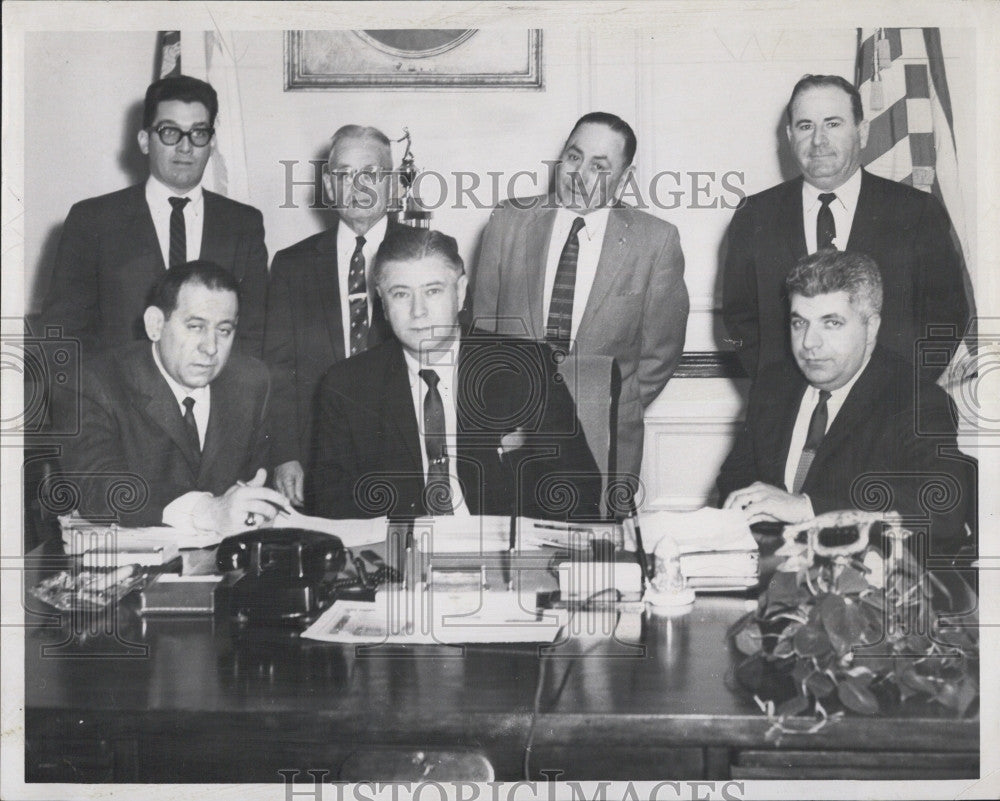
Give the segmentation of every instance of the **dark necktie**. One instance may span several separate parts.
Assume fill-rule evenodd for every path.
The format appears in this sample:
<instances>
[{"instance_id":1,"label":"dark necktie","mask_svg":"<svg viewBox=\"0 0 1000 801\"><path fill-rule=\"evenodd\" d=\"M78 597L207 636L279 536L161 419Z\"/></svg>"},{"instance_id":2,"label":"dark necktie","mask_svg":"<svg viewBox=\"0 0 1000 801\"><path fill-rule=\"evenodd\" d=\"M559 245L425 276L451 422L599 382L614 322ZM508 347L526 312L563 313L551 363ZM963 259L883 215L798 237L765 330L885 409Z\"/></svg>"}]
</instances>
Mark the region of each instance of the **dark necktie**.
<instances>
[{"instance_id":1,"label":"dark necktie","mask_svg":"<svg viewBox=\"0 0 1000 801\"><path fill-rule=\"evenodd\" d=\"M365 271L366 265L363 249L366 239L359 235L356 239L356 247L351 257L348 278L348 289L350 313L350 357L366 350L368 335L368 300Z\"/></svg>"},{"instance_id":2,"label":"dark necktie","mask_svg":"<svg viewBox=\"0 0 1000 801\"><path fill-rule=\"evenodd\" d=\"M183 403L185 410L183 417L186 435L196 454L201 454L201 445L197 426L193 412L195 400L189 396L184 398Z\"/></svg>"},{"instance_id":3,"label":"dark necktie","mask_svg":"<svg viewBox=\"0 0 1000 801\"><path fill-rule=\"evenodd\" d=\"M546 339L568 346L571 334L577 263L579 251L578 235L585 223L583 217L575 217L570 232L560 256L553 285L546 329Z\"/></svg>"},{"instance_id":4,"label":"dark necktie","mask_svg":"<svg viewBox=\"0 0 1000 801\"><path fill-rule=\"evenodd\" d=\"M172 208L170 217L169 268L187 262L186 233L185 219L183 211L186 205L190 202L190 198L184 197L170 197L169 202Z\"/></svg>"},{"instance_id":5,"label":"dark necktie","mask_svg":"<svg viewBox=\"0 0 1000 801\"><path fill-rule=\"evenodd\" d=\"M836 236L836 230L834 218L829 204L836 198L836 194L832 193L823 193L818 196L822 204L817 216L817 250L820 250L833 247L833 241Z\"/></svg>"},{"instance_id":6,"label":"dark necktie","mask_svg":"<svg viewBox=\"0 0 1000 801\"><path fill-rule=\"evenodd\" d=\"M831 395L830 391L820 390L819 399L813 411L810 421L806 439L793 481L792 492L796 494L800 493L801 489L817 451L825 435L828 419L827 402Z\"/></svg>"},{"instance_id":7,"label":"dark necktie","mask_svg":"<svg viewBox=\"0 0 1000 801\"><path fill-rule=\"evenodd\" d=\"M449 467L445 436L446 431L444 407L438 388L439 377L435 370L422 369L419 374L428 387L423 406L423 415L425 447L428 460L428 469L425 496L427 511L432 515L453 514Z\"/></svg>"}]
</instances>

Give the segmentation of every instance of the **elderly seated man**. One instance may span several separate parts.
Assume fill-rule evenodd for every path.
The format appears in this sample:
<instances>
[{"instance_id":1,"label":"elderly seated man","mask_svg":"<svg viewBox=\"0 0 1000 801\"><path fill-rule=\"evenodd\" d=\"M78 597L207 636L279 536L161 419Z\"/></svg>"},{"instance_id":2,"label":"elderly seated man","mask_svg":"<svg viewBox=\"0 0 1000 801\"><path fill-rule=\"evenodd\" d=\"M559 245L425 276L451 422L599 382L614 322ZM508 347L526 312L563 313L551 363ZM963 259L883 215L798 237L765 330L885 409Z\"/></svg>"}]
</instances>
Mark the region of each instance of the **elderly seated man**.
<instances>
[{"instance_id":1,"label":"elderly seated man","mask_svg":"<svg viewBox=\"0 0 1000 801\"><path fill-rule=\"evenodd\" d=\"M900 512L905 528L929 534L928 556L953 554L976 541L965 525L975 501L976 462L957 450L955 416L949 396L937 386L917 379L914 366L876 343L884 292L878 266L866 255L829 249L803 258L785 279L789 306L791 347L797 366L778 362L761 372L751 390L745 424L717 479L724 507L745 510L750 524L766 521L798 523L828 511L854 508Z\"/></svg>"}]
</instances>

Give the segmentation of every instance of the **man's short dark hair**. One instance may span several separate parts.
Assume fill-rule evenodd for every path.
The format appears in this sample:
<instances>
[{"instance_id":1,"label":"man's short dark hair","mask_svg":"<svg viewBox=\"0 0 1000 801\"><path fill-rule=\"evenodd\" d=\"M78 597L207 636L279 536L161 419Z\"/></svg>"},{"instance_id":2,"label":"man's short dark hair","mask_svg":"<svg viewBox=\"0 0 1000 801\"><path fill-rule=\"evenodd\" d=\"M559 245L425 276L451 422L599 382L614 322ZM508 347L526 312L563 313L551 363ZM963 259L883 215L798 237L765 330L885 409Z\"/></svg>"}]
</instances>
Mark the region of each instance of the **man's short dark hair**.
<instances>
[{"instance_id":1,"label":"man's short dark hair","mask_svg":"<svg viewBox=\"0 0 1000 801\"><path fill-rule=\"evenodd\" d=\"M798 95L808 89L824 87L832 87L840 89L850 97L855 125L859 123L864 119L862 100L859 92L852 84L842 77L837 75L816 75L806 74L795 84L786 108L786 113L789 127L793 125L792 114L792 107Z\"/></svg>"},{"instance_id":2,"label":"man's short dark hair","mask_svg":"<svg viewBox=\"0 0 1000 801\"><path fill-rule=\"evenodd\" d=\"M158 103L176 100L187 103L201 102L206 108L209 115L209 125L214 126L219 107L217 94L213 87L206 82L187 75L178 75L162 78L151 84L146 91L143 118L143 128L148 129L155 123Z\"/></svg>"},{"instance_id":3,"label":"man's short dark hair","mask_svg":"<svg viewBox=\"0 0 1000 801\"><path fill-rule=\"evenodd\" d=\"M175 266L165 271L150 291L147 306L157 306L167 319L177 307L178 294L182 286L189 283L203 286L211 290L226 291L232 292L236 295L238 305L240 298L239 285L232 273L213 262L205 260L197 260Z\"/></svg>"},{"instance_id":4,"label":"man's short dark hair","mask_svg":"<svg viewBox=\"0 0 1000 801\"><path fill-rule=\"evenodd\" d=\"M411 262L434 256L440 257L452 267L457 276L464 275L464 262L459 254L456 240L452 237L436 230L414 228L406 226L397 226L383 241L377 252L373 268L373 279L376 286L380 284L385 265L391 262Z\"/></svg>"},{"instance_id":5,"label":"man's short dark hair","mask_svg":"<svg viewBox=\"0 0 1000 801\"><path fill-rule=\"evenodd\" d=\"M632 163L637 147L637 138L631 126L621 118L616 115L605 112L591 112L581 117L576 123L567 138L567 142L579 127L585 124L599 124L607 127L614 132L622 136L624 141L623 148L626 167Z\"/></svg>"},{"instance_id":6,"label":"man's short dark hair","mask_svg":"<svg viewBox=\"0 0 1000 801\"><path fill-rule=\"evenodd\" d=\"M859 253L825 249L802 258L786 277L785 284L787 296L797 295L809 298L841 291L847 292L853 305L857 307L866 318L874 314L880 314L883 300L882 280L878 266L869 256Z\"/></svg>"}]
</instances>

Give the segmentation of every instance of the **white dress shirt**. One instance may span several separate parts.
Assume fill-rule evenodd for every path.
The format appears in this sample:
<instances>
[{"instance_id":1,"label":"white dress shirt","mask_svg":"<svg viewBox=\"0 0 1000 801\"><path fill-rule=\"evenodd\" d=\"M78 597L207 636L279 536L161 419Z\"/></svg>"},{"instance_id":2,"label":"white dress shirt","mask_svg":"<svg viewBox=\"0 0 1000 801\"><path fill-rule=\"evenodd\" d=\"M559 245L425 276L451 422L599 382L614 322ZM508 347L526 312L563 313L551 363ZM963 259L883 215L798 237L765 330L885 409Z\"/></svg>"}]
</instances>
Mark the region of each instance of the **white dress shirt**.
<instances>
[{"instance_id":1,"label":"white dress shirt","mask_svg":"<svg viewBox=\"0 0 1000 801\"><path fill-rule=\"evenodd\" d=\"M413 405L416 417L421 457L425 478L428 473L429 463L425 442L423 403L429 387L419 374L420 369L433 369L439 376L438 388L444 408L446 438L446 449L454 515L470 516L457 476L457 419L456 398L458 374L459 338L457 337L446 350L434 350L421 354L420 361L404 350Z\"/></svg>"},{"instance_id":2,"label":"white dress shirt","mask_svg":"<svg viewBox=\"0 0 1000 801\"><path fill-rule=\"evenodd\" d=\"M183 209L185 224L186 261L193 261L200 258L204 220L204 209L203 190L200 184L185 193L177 193L150 175L146 183L145 196L153 221L165 266L169 268L170 232L170 216L173 209L169 202L170 197L186 197L191 200Z\"/></svg>"},{"instance_id":3,"label":"white dress shirt","mask_svg":"<svg viewBox=\"0 0 1000 801\"><path fill-rule=\"evenodd\" d=\"M861 186L861 171L859 168L847 181L833 192L837 197L829 204L834 219L836 234L833 243L837 250L844 251L848 244ZM825 191L812 185L807 181L803 181L802 197L804 229L807 252L811 254L817 251L817 217L822 204L818 196Z\"/></svg>"},{"instance_id":4,"label":"white dress shirt","mask_svg":"<svg viewBox=\"0 0 1000 801\"><path fill-rule=\"evenodd\" d=\"M210 385L190 390L177 383L166 371L159 356L155 342L152 343L152 351L155 364L168 385L177 402L178 411L182 418L185 414L184 399L191 396L195 401L192 411L198 431L200 445L204 447L211 406L211 398ZM190 491L169 503L163 510L162 521L165 525L177 527L189 527L195 524L192 515L196 503L206 497L211 497L211 493L199 491Z\"/></svg>"},{"instance_id":5,"label":"white dress shirt","mask_svg":"<svg viewBox=\"0 0 1000 801\"><path fill-rule=\"evenodd\" d=\"M784 477L786 490L790 492L807 437L812 414L819 400L819 389L810 385L805 391L798 411L786 460ZM870 355L855 374L844 386L832 391L827 403L827 432L830 428L852 388L869 363Z\"/></svg>"},{"instance_id":6,"label":"white dress shirt","mask_svg":"<svg viewBox=\"0 0 1000 801\"><path fill-rule=\"evenodd\" d=\"M579 249L576 272L571 331L571 339L576 336L584 313L597 269L611 207L606 206L581 216L585 224L578 234ZM581 215L569 209L559 208L556 212L547 257L543 293L543 325L547 324L552 293L560 257L575 219Z\"/></svg>"},{"instance_id":7,"label":"white dress shirt","mask_svg":"<svg viewBox=\"0 0 1000 801\"><path fill-rule=\"evenodd\" d=\"M336 249L337 247L338 282L341 304L341 315L345 357L350 356L351 349L350 334L350 299L348 293L350 262L356 247L357 234L342 220L338 224ZM368 297L368 323L371 324L373 300L375 296L375 288L372 282L372 267L375 255L385 236L387 225L387 218L384 214L364 235L366 241L362 249L365 260L366 286Z\"/></svg>"}]
</instances>

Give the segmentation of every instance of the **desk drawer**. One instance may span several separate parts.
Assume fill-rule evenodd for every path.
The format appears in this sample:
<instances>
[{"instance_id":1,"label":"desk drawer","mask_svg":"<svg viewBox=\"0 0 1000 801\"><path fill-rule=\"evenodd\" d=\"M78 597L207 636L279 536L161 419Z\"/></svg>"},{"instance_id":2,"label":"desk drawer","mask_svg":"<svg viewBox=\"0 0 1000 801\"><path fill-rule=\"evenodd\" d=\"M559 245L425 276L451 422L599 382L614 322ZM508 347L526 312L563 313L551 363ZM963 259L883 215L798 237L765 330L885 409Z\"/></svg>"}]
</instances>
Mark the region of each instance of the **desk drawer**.
<instances>
[{"instance_id":1,"label":"desk drawer","mask_svg":"<svg viewBox=\"0 0 1000 801\"><path fill-rule=\"evenodd\" d=\"M880 751L850 752L813 751L780 749L771 751L746 750L736 753L731 768L731 778L736 779L829 779L934 780L975 778L979 776L979 755L975 753L923 753Z\"/></svg>"}]
</instances>

